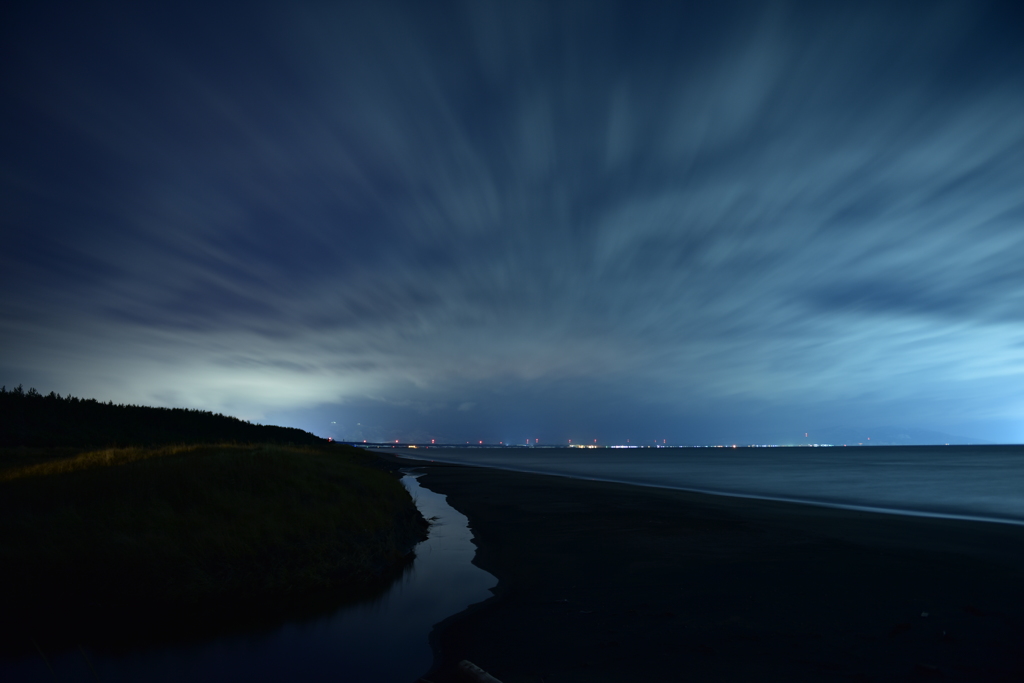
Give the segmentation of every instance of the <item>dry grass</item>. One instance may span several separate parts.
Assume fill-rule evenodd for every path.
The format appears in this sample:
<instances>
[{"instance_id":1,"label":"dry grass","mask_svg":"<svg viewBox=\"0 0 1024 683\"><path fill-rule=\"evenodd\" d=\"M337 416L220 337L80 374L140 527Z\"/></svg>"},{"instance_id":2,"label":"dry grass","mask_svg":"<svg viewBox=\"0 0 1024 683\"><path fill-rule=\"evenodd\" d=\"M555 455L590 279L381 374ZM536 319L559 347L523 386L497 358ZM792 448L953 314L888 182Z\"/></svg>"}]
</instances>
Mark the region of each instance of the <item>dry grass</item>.
<instances>
[{"instance_id":1,"label":"dry grass","mask_svg":"<svg viewBox=\"0 0 1024 683\"><path fill-rule=\"evenodd\" d=\"M100 467L107 467L126 464L140 460L195 451L210 447L199 445L177 445L153 448L110 448L80 452L80 449L63 448L9 449L4 452L7 467L0 471L0 483L28 477L43 477Z\"/></svg>"}]
</instances>

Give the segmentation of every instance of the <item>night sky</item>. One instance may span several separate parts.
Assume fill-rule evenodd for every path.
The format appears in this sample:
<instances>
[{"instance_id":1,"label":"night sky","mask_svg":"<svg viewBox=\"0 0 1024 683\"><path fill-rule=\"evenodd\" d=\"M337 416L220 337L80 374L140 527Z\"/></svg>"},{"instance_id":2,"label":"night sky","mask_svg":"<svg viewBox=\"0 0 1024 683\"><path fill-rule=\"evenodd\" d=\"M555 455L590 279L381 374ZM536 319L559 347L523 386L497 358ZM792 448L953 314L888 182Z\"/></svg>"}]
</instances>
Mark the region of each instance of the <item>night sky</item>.
<instances>
[{"instance_id":1,"label":"night sky","mask_svg":"<svg viewBox=\"0 0 1024 683\"><path fill-rule=\"evenodd\" d=\"M1011 4L920 2L380 2L187 5L25 2L3 9L0 104L0 384L136 404L195 407L352 440L683 442L758 441L837 426L868 434L880 425L932 430L1001 442L1024 442L1024 15Z\"/></svg>"}]
</instances>

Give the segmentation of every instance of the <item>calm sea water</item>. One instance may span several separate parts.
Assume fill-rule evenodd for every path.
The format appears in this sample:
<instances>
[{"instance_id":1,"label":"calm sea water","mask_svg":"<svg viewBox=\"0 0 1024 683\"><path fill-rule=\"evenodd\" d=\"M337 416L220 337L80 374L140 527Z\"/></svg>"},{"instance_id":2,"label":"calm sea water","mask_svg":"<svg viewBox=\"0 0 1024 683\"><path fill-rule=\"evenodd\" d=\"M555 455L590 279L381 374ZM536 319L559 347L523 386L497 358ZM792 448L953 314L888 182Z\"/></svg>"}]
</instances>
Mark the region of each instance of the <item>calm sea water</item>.
<instances>
[{"instance_id":1,"label":"calm sea water","mask_svg":"<svg viewBox=\"0 0 1024 683\"><path fill-rule=\"evenodd\" d=\"M100 681L107 683L136 681L207 683L276 681L370 683L409 683L426 674L433 662L428 640L433 625L473 604L487 599L497 579L470 563L476 552L466 517L449 506L444 496L420 487L411 473L402 478L425 518L434 518L428 539L417 545L413 566L379 600L339 609L335 614L314 620L281 624L278 628L256 635L228 636L190 645L155 647L114 655L88 647L58 653L43 651L43 655L0 662L0 681Z\"/></svg>"},{"instance_id":2,"label":"calm sea water","mask_svg":"<svg viewBox=\"0 0 1024 683\"><path fill-rule=\"evenodd\" d=\"M1024 524L1024 446L917 446L905 447L700 448L586 449L552 448L472 448L386 449L401 456L598 480L758 498L919 515Z\"/></svg>"}]
</instances>

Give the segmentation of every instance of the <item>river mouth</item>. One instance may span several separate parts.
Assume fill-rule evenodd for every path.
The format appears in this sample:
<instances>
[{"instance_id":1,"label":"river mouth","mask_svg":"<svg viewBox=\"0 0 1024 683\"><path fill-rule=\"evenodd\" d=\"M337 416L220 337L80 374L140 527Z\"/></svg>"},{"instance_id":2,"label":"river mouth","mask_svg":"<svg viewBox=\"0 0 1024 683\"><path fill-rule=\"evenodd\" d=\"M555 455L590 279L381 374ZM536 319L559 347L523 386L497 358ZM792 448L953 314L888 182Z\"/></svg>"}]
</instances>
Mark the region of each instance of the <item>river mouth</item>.
<instances>
[{"instance_id":1,"label":"river mouth","mask_svg":"<svg viewBox=\"0 0 1024 683\"><path fill-rule=\"evenodd\" d=\"M419 472L404 469L402 482L413 497L422 515L431 522L428 538L415 546L415 560L381 595L369 601L347 605L328 614L264 625L258 631L225 635L194 641L135 648L81 646L50 653L43 644L34 655L0 660L0 679L7 681L101 681L105 683L136 681L188 681L195 683L234 681L326 681L411 683L431 669L433 654L427 639L434 625L474 604L490 597L496 578L472 564L475 551L467 518L447 504L445 497L418 485Z\"/></svg>"}]
</instances>

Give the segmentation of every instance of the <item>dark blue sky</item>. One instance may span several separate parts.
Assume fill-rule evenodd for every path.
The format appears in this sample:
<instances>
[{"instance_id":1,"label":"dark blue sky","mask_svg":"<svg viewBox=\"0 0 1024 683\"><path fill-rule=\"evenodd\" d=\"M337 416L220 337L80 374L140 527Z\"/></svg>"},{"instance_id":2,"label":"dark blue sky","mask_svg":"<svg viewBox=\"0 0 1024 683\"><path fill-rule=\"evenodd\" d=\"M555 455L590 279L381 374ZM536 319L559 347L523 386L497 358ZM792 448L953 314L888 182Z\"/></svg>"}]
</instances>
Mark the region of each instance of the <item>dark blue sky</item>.
<instances>
[{"instance_id":1,"label":"dark blue sky","mask_svg":"<svg viewBox=\"0 0 1024 683\"><path fill-rule=\"evenodd\" d=\"M0 127L0 284L0 383L133 403L197 407L350 439L701 441L761 440L834 426L867 431L881 425L931 429L996 441L1024 441L1024 18L1008 3L472 2L212 4L25 3L4 9Z\"/></svg>"}]
</instances>

